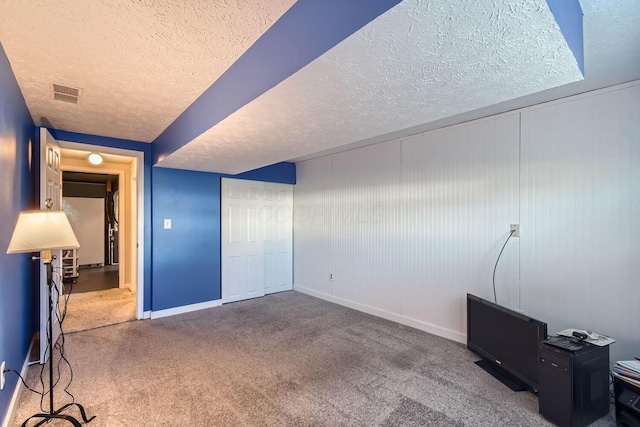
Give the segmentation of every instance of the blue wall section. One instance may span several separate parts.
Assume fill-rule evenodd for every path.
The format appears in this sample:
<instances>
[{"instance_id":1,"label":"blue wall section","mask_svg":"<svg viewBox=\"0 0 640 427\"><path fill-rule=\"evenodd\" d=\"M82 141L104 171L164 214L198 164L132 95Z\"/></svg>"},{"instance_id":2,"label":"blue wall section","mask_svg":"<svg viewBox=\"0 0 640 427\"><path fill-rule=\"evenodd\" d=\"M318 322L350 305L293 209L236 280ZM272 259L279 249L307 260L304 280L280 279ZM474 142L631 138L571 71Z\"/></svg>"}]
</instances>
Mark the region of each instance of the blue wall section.
<instances>
[{"instance_id":1,"label":"blue wall section","mask_svg":"<svg viewBox=\"0 0 640 427\"><path fill-rule=\"evenodd\" d=\"M400 2L400 0L299 0L220 77L154 141L154 164L184 145L246 104L250 102L282 81Z\"/></svg>"},{"instance_id":2,"label":"blue wall section","mask_svg":"<svg viewBox=\"0 0 640 427\"><path fill-rule=\"evenodd\" d=\"M280 163L235 176L153 167L153 286L152 309L155 311L221 299L221 253L220 179L225 177L291 184L295 183L295 163ZM172 229L164 230L163 225L164 218L172 220Z\"/></svg>"},{"instance_id":3,"label":"blue wall section","mask_svg":"<svg viewBox=\"0 0 640 427\"><path fill-rule=\"evenodd\" d=\"M34 300L36 300L31 262L28 254L7 255L6 251L20 210L33 209L34 176L30 155L34 142L34 125L16 81L3 48L0 43L0 296L0 362L5 360L8 368L20 371L25 360L32 335L34 331L33 314ZM6 374L7 383L5 390L0 393L0 425L7 414L8 407L17 383L17 376L13 374Z\"/></svg>"},{"instance_id":4,"label":"blue wall section","mask_svg":"<svg viewBox=\"0 0 640 427\"><path fill-rule=\"evenodd\" d=\"M572 52L583 75L584 75L584 53L583 38L584 34L583 29L583 13L578 0L547 0L550 9L565 38L569 47Z\"/></svg>"},{"instance_id":5,"label":"blue wall section","mask_svg":"<svg viewBox=\"0 0 640 427\"><path fill-rule=\"evenodd\" d=\"M145 223L144 288L145 292L144 311L160 310L219 299L220 293L220 178L225 175L152 167L152 144L51 129L51 133L58 140L144 152L145 187L144 191ZM295 164L283 162L237 175L232 178L294 184L296 180ZM173 218L172 230L163 230L163 218Z\"/></svg>"},{"instance_id":6,"label":"blue wall section","mask_svg":"<svg viewBox=\"0 0 640 427\"><path fill-rule=\"evenodd\" d=\"M144 238L145 245L144 262L144 311L151 310L152 279L151 256L152 246L152 219L151 215L152 185L152 169L151 165L152 159L151 153L152 149L151 144L147 143L121 139L71 132L61 130L51 129L50 132L57 140L89 144L99 146L109 147L136 151L144 153L144 219L145 223Z\"/></svg>"},{"instance_id":7,"label":"blue wall section","mask_svg":"<svg viewBox=\"0 0 640 427\"><path fill-rule=\"evenodd\" d=\"M284 162L283 162L235 175L222 175L225 177L240 179L252 180L288 184L296 184L296 167L294 163Z\"/></svg>"},{"instance_id":8,"label":"blue wall section","mask_svg":"<svg viewBox=\"0 0 640 427\"><path fill-rule=\"evenodd\" d=\"M154 168L153 175L154 196L153 201L153 290L152 305L154 311L180 306L220 299L220 179L218 174L159 168ZM164 218L171 218L173 228L166 230L162 227Z\"/></svg>"}]
</instances>

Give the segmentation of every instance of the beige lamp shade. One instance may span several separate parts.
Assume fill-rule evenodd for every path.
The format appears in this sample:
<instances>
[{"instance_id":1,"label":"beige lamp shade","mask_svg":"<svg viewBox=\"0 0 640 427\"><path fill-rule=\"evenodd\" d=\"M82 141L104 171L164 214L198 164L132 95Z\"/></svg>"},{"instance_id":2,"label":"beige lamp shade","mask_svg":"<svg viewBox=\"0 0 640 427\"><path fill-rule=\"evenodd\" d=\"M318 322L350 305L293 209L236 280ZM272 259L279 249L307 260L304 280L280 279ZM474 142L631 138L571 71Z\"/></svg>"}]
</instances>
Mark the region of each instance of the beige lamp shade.
<instances>
[{"instance_id":1,"label":"beige lamp shade","mask_svg":"<svg viewBox=\"0 0 640 427\"><path fill-rule=\"evenodd\" d=\"M20 213L16 226L7 250L7 254L26 252L37 252L45 250L70 249L79 247L79 244L67 217L64 211L26 211Z\"/></svg>"}]
</instances>

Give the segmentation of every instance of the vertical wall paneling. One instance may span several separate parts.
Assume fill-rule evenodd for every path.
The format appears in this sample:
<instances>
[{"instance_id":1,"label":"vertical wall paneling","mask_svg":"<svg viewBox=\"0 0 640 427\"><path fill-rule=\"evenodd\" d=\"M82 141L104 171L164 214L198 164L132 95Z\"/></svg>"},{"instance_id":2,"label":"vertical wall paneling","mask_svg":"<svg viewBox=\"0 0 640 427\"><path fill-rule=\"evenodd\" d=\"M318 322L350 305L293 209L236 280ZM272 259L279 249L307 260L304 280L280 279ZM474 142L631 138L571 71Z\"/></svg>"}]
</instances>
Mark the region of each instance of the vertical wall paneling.
<instances>
[{"instance_id":1,"label":"vertical wall paneling","mask_svg":"<svg viewBox=\"0 0 640 427\"><path fill-rule=\"evenodd\" d=\"M403 201L400 196L401 154L398 142L367 147L359 150L349 151L333 157L331 227L331 250L334 296L349 301L357 301L361 304L391 313L400 313L403 298L406 294L402 273L405 262L403 254L398 245L403 241L399 226Z\"/></svg>"},{"instance_id":2,"label":"vertical wall paneling","mask_svg":"<svg viewBox=\"0 0 640 427\"><path fill-rule=\"evenodd\" d=\"M548 321L551 333L569 327L584 328L610 335L620 341L611 347L613 361L616 354L631 356L640 349L640 334L636 328L640 323L640 287L637 280L640 276L638 219L640 200L640 86L595 94L576 100L527 111L522 114L522 219L526 231L522 238L522 305Z\"/></svg>"},{"instance_id":3,"label":"vertical wall paneling","mask_svg":"<svg viewBox=\"0 0 640 427\"><path fill-rule=\"evenodd\" d=\"M492 274L497 256L509 233L509 224L518 222L518 196L519 118L513 114L421 135L403 142L404 185L407 196L407 210L405 219L409 225L407 260L407 297L403 316L434 324L453 331L462 331L466 329L464 310L467 291L493 301ZM511 307L517 307L519 290L518 275L518 241L514 239L506 246L496 272L496 292L499 303Z\"/></svg>"},{"instance_id":4,"label":"vertical wall paneling","mask_svg":"<svg viewBox=\"0 0 640 427\"><path fill-rule=\"evenodd\" d=\"M493 264L508 233L510 223L518 223L518 197L519 117L511 115L421 135L408 140L371 146L299 164L295 203L296 218L295 272L297 289L431 331L460 341L464 340L464 294L470 292L492 299L491 282ZM497 276L499 302L513 306L518 302L518 245L513 240L504 253Z\"/></svg>"},{"instance_id":5,"label":"vertical wall paneling","mask_svg":"<svg viewBox=\"0 0 640 427\"><path fill-rule=\"evenodd\" d=\"M294 265L295 289L463 342L466 337L465 296L467 292L493 300L492 277L495 260L509 233L509 224L519 223L521 236L508 242L496 273L497 302L548 322L550 333L569 327L585 328L611 335L618 340L611 348L612 360L633 357L639 347L640 303L640 223L640 83L635 82L411 137L299 163L295 199L295 242Z\"/></svg>"},{"instance_id":6,"label":"vertical wall paneling","mask_svg":"<svg viewBox=\"0 0 640 427\"><path fill-rule=\"evenodd\" d=\"M326 157L320 158L296 164L297 180L294 191L294 282L297 289L304 287L317 292L322 295L333 295L333 282L329 278L330 271L329 252L329 247L332 243L330 237L330 219L329 214L331 191L331 181L332 157Z\"/></svg>"}]
</instances>

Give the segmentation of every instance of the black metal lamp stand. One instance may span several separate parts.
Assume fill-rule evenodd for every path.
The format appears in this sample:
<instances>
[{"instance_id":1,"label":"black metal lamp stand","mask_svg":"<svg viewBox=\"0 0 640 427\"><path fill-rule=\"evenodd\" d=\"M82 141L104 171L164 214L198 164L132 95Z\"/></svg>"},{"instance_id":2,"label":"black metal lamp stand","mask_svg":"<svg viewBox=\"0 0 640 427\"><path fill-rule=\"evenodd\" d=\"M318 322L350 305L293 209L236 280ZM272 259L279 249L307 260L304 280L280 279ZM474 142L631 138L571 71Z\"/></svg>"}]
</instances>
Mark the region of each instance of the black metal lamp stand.
<instances>
[{"instance_id":1,"label":"black metal lamp stand","mask_svg":"<svg viewBox=\"0 0 640 427\"><path fill-rule=\"evenodd\" d=\"M53 364L53 321L52 317L53 305L52 296L53 280L52 276L53 268L50 260L46 265L47 275L47 282L49 294L48 301L49 312L48 335L49 365L49 413L39 413L32 416L25 420L21 427L25 427L30 420L38 418L43 419L32 427L36 427L55 419L62 419L68 421L76 427L81 427L81 423L77 419L72 416L60 413L72 406L77 406L81 414L83 422L88 423L96 417L87 418L83 406L77 403L69 403L54 411Z\"/></svg>"}]
</instances>

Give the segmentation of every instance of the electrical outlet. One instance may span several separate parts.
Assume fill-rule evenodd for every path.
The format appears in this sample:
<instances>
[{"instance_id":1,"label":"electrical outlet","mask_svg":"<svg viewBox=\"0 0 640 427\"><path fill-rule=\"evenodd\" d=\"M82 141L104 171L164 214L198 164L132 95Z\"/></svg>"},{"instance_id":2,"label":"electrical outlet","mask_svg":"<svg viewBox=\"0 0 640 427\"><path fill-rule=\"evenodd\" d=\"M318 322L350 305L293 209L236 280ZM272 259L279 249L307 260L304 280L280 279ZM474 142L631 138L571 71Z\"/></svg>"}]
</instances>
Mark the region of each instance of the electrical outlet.
<instances>
[{"instance_id":1,"label":"electrical outlet","mask_svg":"<svg viewBox=\"0 0 640 427\"><path fill-rule=\"evenodd\" d=\"M172 223L171 219L164 219L164 229L171 229L172 227Z\"/></svg>"},{"instance_id":2,"label":"electrical outlet","mask_svg":"<svg viewBox=\"0 0 640 427\"><path fill-rule=\"evenodd\" d=\"M329 273L329 280L332 281L333 281L333 274L331 273Z\"/></svg>"},{"instance_id":3,"label":"electrical outlet","mask_svg":"<svg viewBox=\"0 0 640 427\"><path fill-rule=\"evenodd\" d=\"M0 365L0 390L3 390L5 385L5 374L6 364L4 360Z\"/></svg>"},{"instance_id":4,"label":"electrical outlet","mask_svg":"<svg viewBox=\"0 0 640 427\"><path fill-rule=\"evenodd\" d=\"M513 232L512 237L520 237L520 225L518 224L511 224L510 227L510 232Z\"/></svg>"}]
</instances>

